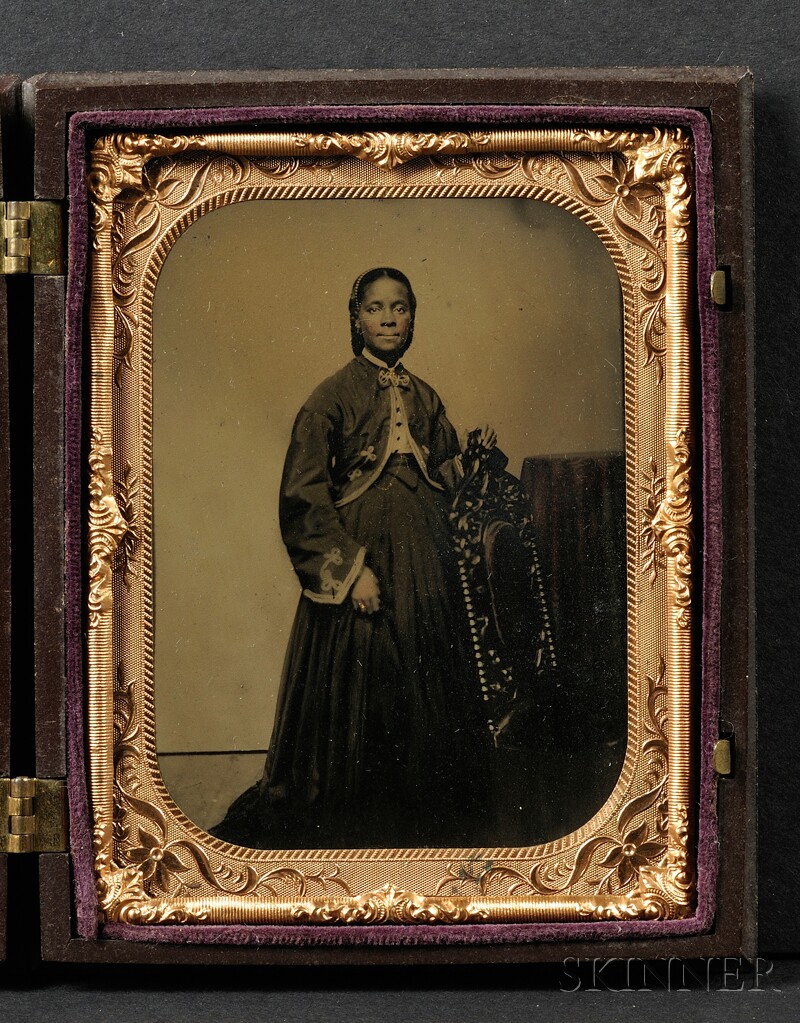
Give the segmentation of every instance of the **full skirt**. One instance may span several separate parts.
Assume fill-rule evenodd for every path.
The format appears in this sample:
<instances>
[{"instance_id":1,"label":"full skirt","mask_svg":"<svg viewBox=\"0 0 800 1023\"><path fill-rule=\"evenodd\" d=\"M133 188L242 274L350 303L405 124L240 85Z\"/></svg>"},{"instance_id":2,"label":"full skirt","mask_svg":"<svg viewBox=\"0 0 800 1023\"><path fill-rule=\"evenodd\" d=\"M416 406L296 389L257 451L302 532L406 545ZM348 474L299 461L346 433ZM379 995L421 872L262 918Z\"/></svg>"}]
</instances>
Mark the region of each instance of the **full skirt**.
<instances>
[{"instance_id":1,"label":"full skirt","mask_svg":"<svg viewBox=\"0 0 800 1023\"><path fill-rule=\"evenodd\" d=\"M266 767L261 781L242 795L211 834L229 841L256 848L441 847L484 845L493 830L487 796L487 772L490 743L470 646L466 612L444 495L407 467L389 469L359 498L340 510L346 530L367 548L367 563L379 579L382 609L372 616L355 611L348 596L341 604L323 604L301 597L288 647Z\"/></svg>"}]
</instances>

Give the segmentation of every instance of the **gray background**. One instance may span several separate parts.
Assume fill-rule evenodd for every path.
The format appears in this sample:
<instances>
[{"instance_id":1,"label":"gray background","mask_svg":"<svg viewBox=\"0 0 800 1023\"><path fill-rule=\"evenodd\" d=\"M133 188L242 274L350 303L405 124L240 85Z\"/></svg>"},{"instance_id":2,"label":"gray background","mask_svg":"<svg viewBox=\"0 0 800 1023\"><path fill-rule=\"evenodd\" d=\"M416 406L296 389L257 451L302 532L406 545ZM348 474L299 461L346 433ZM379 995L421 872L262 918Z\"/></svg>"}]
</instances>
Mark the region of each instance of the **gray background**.
<instances>
[{"instance_id":1,"label":"gray background","mask_svg":"<svg viewBox=\"0 0 800 1023\"><path fill-rule=\"evenodd\" d=\"M800 702L796 696L800 643L796 529L798 444L800 437L797 366L798 258L796 245L800 111L800 5L794 0L735 0L723 4L684 0L660 4L639 0L618 4L545 0L368 0L361 4L332 0L311 2L180 0L116 3L84 0L80 4L6 1L0 33L0 70L27 76L46 70L139 70L379 67L749 65L756 75L757 271L758 332L757 357L759 683L760 689L761 945L765 956L800 954L800 874L796 868ZM436 992L418 992L412 1004L395 994L415 982L410 974L394 975L394 993L321 997L284 991L260 1000L229 992L221 1002L231 1019L359 1019L431 1016L442 1018L573 1018L586 1012L655 1019L674 1017L675 998L644 994L578 1001L555 992L528 990L535 971L517 972L504 986L519 990L486 990L481 997L465 994L464 985L490 985L487 972L471 970L455 983L463 990L449 999ZM796 989L796 971L784 973L784 994L716 994L693 1017L686 999L680 999L685 1019L708 1018L724 1011L729 1019L794 1018L786 1003L787 991ZM130 1013L150 1020L196 1018L221 1014L207 997L180 1010L176 1001L163 1015L138 1000ZM34 1018L32 995L19 994L8 1004L11 1019ZM89 991L74 991L63 1006L98 1005ZM347 974L334 983L358 987L372 982ZM87 1019L110 1019L98 1008L85 1014Z\"/></svg>"}]
</instances>

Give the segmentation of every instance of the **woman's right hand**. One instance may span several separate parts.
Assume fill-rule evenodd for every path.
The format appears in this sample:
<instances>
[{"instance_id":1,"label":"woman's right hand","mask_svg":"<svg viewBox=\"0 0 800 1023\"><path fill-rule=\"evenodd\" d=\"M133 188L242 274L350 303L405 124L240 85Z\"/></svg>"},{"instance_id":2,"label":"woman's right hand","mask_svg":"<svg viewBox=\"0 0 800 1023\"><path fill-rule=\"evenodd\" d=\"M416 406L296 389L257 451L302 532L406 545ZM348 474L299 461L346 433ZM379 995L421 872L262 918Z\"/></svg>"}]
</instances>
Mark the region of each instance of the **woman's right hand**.
<instances>
[{"instance_id":1,"label":"woman's right hand","mask_svg":"<svg viewBox=\"0 0 800 1023\"><path fill-rule=\"evenodd\" d=\"M497 440L497 434L493 427L487 424L484 424L478 428L479 437L478 442L485 448L490 450L496 446Z\"/></svg>"},{"instance_id":2,"label":"woman's right hand","mask_svg":"<svg viewBox=\"0 0 800 1023\"><path fill-rule=\"evenodd\" d=\"M351 600L354 608L361 613L372 614L380 610L380 590L378 579L369 567L364 566L351 591Z\"/></svg>"}]
</instances>

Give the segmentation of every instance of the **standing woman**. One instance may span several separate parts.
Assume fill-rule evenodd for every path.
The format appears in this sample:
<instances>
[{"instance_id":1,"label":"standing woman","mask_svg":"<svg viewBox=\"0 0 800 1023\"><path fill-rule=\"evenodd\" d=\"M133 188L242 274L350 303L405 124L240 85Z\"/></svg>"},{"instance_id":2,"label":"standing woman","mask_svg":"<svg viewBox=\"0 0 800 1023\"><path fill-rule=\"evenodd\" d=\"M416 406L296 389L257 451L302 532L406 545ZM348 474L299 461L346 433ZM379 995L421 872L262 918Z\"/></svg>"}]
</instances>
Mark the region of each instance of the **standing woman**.
<instances>
[{"instance_id":1,"label":"standing woman","mask_svg":"<svg viewBox=\"0 0 800 1023\"><path fill-rule=\"evenodd\" d=\"M303 590L288 646L267 762L262 780L239 798L211 834L228 841L257 848L307 848L450 846L481 844L490 827L486 793L488 735L481 711L448 512L461 472L459 444L438 394L399 362L412 342L416 301L409 280L398 270L381 267L362 274L353 285L349 307L354 358L313 392L296 417L282 479L279 516L283 538ZM479 434L484 447L494 446L495 432L485 426Z\"/></svg>"}]
</instances>

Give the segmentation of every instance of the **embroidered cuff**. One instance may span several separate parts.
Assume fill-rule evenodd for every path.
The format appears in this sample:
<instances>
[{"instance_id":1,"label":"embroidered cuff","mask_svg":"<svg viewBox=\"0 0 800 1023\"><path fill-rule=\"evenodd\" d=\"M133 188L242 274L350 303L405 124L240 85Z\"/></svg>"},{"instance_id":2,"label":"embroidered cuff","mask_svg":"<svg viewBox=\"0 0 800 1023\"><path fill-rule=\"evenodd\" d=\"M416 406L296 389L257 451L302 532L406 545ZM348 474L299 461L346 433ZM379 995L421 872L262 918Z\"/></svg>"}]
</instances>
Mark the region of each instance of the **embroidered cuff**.
<instances>
[{"instance_id":1,"label":"embroidered cuff","mask_svg":"<svg viewBox=\"0 0 800 1023\"><path fill-rule=\"evenodd\" d=\"M340 580L335 579L330 569L331 564L341 564L342 555L339 548L333 548L325 558L320 570L321 586L321 592L313 591L307 588L303 590L303 595L314 602L329 604L341 604L344 600L358 577L363 567L366 554L366 547L361 547L358 552L349 571L344 579Z\"/></svg>"}]
</instances>

